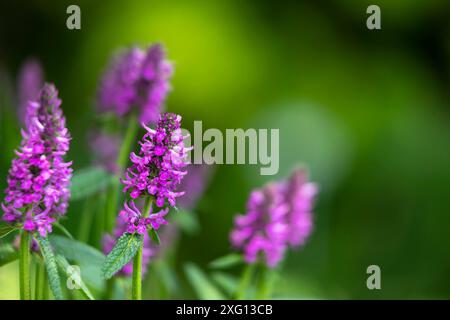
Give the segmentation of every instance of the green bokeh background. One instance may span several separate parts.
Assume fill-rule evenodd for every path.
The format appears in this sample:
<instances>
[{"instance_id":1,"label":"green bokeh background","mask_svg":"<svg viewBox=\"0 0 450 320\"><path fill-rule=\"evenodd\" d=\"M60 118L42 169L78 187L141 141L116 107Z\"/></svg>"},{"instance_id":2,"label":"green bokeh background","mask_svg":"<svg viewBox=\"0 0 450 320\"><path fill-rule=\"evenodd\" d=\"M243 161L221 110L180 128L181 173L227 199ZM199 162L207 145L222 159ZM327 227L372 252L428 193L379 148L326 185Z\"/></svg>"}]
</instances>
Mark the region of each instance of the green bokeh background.
<instances>
[{"instance_id":1,"label":"green bokeh background","mask_svg":"<svg viewBox=\"0 0 450 320\"><path fill-rule=\"evenodd\" d=\"M366 7L373 2L348 0L279 2L275 1L44 1L3 1L0 5L0 51L2 124L0 142L0 178L5 177L20 136L10 110L15 105L8 94L15 84L18 69L27 57L37 57L42 61L47 79L59 87L68 126L73 136L69 159L73 159L75 171L90 164L86 133L93 124L95 94L99 77L114 49L135 44L145 46L156 41L162 41L168 49L169 58L175 62L174 89L167 102L168 110L182 114L185 127L191 128L194 120L203 120L203 128L280 128L280 171L276 177L263 177L256 166L221 165L217 167L213 179L198 207L201 232L194 236L183 236L179 245L178 264L191 260L202 267L215 258L230 251L228 236L234 214L244 210L249 191L267 181L286 176L298 162L310 168L311 179L318 182L321 188L315 212L315 232L304 249L288 253L282 278L276 285L277 297L326 299L335 298L450 298L450 123L449 119L450 57L450 3L444 0L422 1L376 1L381 8L382 30L371 31L366 28ZM0 298L14 298L18 296L16 268L13 264L0 269ZM66 7L75 2L81 7L82 30L72 32L66 28ZM371 291L366 288L366 267L372 264L380 265L382 274L382 289ZM81 204L73 203L69 209L67 224L69 230L76 230ZM1 178L0 185L4 189L6 178Z\"/></svg>"}]
</instances>

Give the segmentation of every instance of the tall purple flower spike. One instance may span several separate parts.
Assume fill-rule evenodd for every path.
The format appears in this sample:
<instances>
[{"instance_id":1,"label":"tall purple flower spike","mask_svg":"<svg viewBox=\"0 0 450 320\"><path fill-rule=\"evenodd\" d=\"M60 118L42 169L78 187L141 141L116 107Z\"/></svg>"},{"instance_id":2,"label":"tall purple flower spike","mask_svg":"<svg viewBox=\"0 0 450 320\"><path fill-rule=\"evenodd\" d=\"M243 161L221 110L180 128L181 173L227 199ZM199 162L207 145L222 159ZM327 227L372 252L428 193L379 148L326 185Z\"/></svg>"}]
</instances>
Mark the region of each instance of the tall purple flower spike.
<instances>
[{"instance_id":1,"label":"tall purple flower spike","mask_svg":"<svg viewBox=\"0 0 450 320\"><path fill-rule=\"evenodd\" d=\"M247 213L236 217L234 222L235 226L230 235L231 243L235 248L243 250L246 262L253 263L262 255L268 267L275 267L283 257L286 250L289 246L296 246L303 245L311 233L313 228L311 210L317 190L316 185L307 181L306 174L303 170L296 170L288 180L268 184L261 189L252 192L247 204Z\"/></svg>"},{"instance_id":2,"label":"tall purple flower spike","mask_svg":"<svg viewBox=\"0 0 450 320\"><path fill-rule=\"evenodd\" d=\"M64 157L69 148L70 136L65 124L65 119L60 107L61 103L56 88L52 85L46 84L41 91L37 101L29 103L26 116L28 125L26 129L22 131L23 140L10 169L7 180L8 186L5 191L6 195L5 199L1 206L4 212L3 219L10 224L21 225L23 229L31 232L38 231L41 236L45 236L52 231L52 223L56 221L58 217L65 214L70 196L69 185L72 174L71 162L64 162Z\"/></svg>"},{"instance_id":3,"label":"tall purple flower spike","mask_svg":"<svg viewBox=\"0 0 450 320\"><path fill-rule=\"evenodd\" d=\"M151 212L149 216L144 218L139 210L134 203L133 200L141 197L150 196L154 197L156 206L161 208L167 204L172 207L176 205L176 198L184 194L184 192L175 191L186 173L183 169L187 164L185 159L190 148L185 148L183 140L187 137L182 136L181 127L181 116L171 113L165 113L160 116L155 130L144 126L147 131L140 143L140 150L138 154L131 153L130 157L132 164L126 171L125 178L121 180L124 186L123 192L129 192L132 200L124 204L124 209L121 213L129 224L128 228L128 232L132 232L145 233L146 227L150 224L154 229L158 229L161 224L166 224L164 217L168 211L168 207L156 213Z\"/></svg>"},{"instance_id":4,"label":"tall purple flower spike","mask_svg":"<svg viewBox=\"0 0 450 320\"><path fill-rule=\"evenodd\" d=\"M149 48L146 52L136 47L131 48L126 51L122 52L114 57L103 77L98 95L98 104L101 111L110 111L115 113L119 116L123 116L131 111L135 109L139 115L140 121L146 123L156 123L166 97L171 88L169 81L173 71L173 65L165 59L166 55L162 44L155 44Z\"/></svg>"},{"instance_id":5,"label":"tall purple flower spike","mask_svg":"<svg viewBox=\"0 0 450 320\"><path fill-rule=\"evenodd\" d=\"M28 105L30 101L35 101L38 97L40 91L44 84L44 73L41 65L39 61L35 59L30 59L23 64L19 73L18 80L17 94L18 96L18 114L21 124L26 124L25 119L27 112Z\"/></svg>"}]
</instances>

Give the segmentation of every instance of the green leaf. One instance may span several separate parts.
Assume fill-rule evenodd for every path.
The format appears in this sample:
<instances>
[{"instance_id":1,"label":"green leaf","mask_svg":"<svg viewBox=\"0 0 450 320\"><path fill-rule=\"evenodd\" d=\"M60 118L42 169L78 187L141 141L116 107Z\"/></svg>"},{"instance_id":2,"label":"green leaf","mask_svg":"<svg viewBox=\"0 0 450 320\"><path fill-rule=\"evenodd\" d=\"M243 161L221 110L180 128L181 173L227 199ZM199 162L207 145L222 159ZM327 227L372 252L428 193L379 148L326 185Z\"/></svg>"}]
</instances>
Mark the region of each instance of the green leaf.
<instances>
[{"instance_id":1,"label":"green leaf","mask_svg":"<svg viewBox=\"0 0 450 320\"><path fill-rule=\"evenodd\" d=\"M157 259L153 264L154 269L155 267L156 277L160 279L162 284L168 293L171 297L180 295L180 285L178 277L176 272L173 266L163 259Z\"/></svg>"},{"instance_id":2,"label":"green leaf","mask_svg":"<svg viewBox=\"0 0 450 320\"><path fill-rule=\"evenodd\" d=\"M200 230L200 224L196 213L182 209L182 210L179 211L173 214L172 217L173 221L176 222L180 229L190 235L197 234Z\"/></svg>"},{"instance_id":3,"label":"green leaf","mask_svg":"<svg viewBox=\"0 0 450 320\"><path fill-rule=\"evenodd\" d=\"M59 274L57 268L56 260L51 247L50 243L47 238L39 236L37 238L42 255L43 255L48 277L49 285L54 296L56 300L62 300L63 298L60 280Z\"/></svg>"},{"instance_id":4,"label":"green leaf","mask_svg":"<svg viewBox=\"0 0 450 320\"><path fill-rule=\"evenodd\" d=\"M210 267L216 269L224 269L232 267L239 264L243 263L243 260L242 255L236 253L232 253L219 258L214 260L210 263Z\"/></svg>"},{"instance_id":5,"label":"green leaf","mask_svg":"<svg viewBox=\"0 0 450 320\"><path fill-rule=\"evenodd\" d=\"M0 227L0 239L7 236L10 233L14 231L19 229L20 228L16 226L12 226L8 224L1 224Z\"/></svg>"},{"instance_id":6,"label":"green leaf","mask_svg":"<svg viewBox=\"0 0 450 320\"><path fill-rule=\"evenodd\" d=\"M74 275L70 270L71 266L65 258L66 257L60 256L62 255L57 255L56 257L56 261L61 270L69 279L74 277ZM80 287L80 289L84 297L90 300L95 300L95 299L82 279L81 274L77 276L76 282Z\"/></svg>"},{"instance_id":7,"label":"green leaf","mask_svg":"<svg viewBox=\"0 0 450 320\"><path fill-rule=\"evenodd\" d=\"M68 238L73 239L73 237L67 229L62 225L58 222L55 222L52 224L65 234Z\"/></svg>"},{"instance_id":8,"label":"green leaf","mask_svg":"<svg viewBox=\"0 0 450 320\"><path fill-rule=\"evenodd\" d=\"M139 234L135 233L132 234L128 233L124 233L118 240L111 252L109 253L104 262L102 268L102 274L105 279L109 279L132 259L143 242L143 236Z\"/></svg>"},{"instance_id":9,"label":"green leaf","mask_svg":"<svg viewBox=\"0 0 450 320\"><path fill-rule=\"evenodd\" d=\"M50 235L49 238L51 243L55 249L56 253L63 256L70 261L76 262L80 267L82 277L86 283L97 290L101 291L104 285L104 282L102 278L101 268L106 256L98 250L88 245L73 239L70 239L66 237L55 235Z\"/></svg>"},{"instance_id":10,"label":"green leaf","mask_svg":"<svg viewBox=\"0 0 450 320\"><path fill-rule=\"evenodd\" d=\"M158 234L157 231L152 228L149 228L148 233L151 239L155 244L160 245L160 239Z\"/></svg>"},{"instance_id":11,"label":"green leaf","mask_svg":"<svg viewBox=\"0 0 450 320\"><path fill-rule=\"evenodd\" d=\"M227 273L219 272L215 272L211 274L211 276L212 280L216 283L230 296L232 296L236 290L238 286L239 282L237 278Z\"/></svg>"},{"instance_id":12,"label":"green leaf","mask_svg":"<svg viewBox=\"0 0 450 320\"><path fill-rule=\"evenodd\" d=\"M0 266L6 265L7 264L19 258L19 254L17 250L15 250L13 246L10 244L3 244L1 245L0 246Z\"/></svg>"},{"instance_id":13,"label":"green leaf","mask_svg":"<svg viewBox=\"0 0 450 320\"><path fill-rule=\"evenodd\" d=\"M112 180L112 176L107 172L103 169L99 167L89 167L76 171L71 181L71 200L77 200L82 199L97 192L106 188L110 184Z\"/></svg>"},{"instance_id":14,"label":"green leaf","mask_svg":"<svg viewBox=\"0 0 450 320\"><path fill-rule=\"evenodd\" d=\"M185 272L190 283L199 298L203 300L221 300L225 298L221 292L212 283L207 276L199 267L192 263L187 263L184 267Z\"/></svg>"}]
</instances>

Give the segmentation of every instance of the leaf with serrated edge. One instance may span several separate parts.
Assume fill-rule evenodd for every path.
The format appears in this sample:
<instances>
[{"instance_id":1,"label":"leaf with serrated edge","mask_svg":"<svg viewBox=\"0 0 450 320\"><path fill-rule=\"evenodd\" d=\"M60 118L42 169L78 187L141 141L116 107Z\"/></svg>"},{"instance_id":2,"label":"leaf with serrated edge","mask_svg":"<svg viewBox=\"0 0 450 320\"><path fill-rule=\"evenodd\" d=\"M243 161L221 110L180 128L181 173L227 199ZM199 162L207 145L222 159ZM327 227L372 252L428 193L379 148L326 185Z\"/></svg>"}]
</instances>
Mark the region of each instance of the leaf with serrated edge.
<instances>
[{"instance_id":1,"label":"leaf with serrated edge","mask_svg":"<svg viewBox=\"0 0 450 320\"><path fill-rule=\"evenodd\" d=\"M66 259L62 256L61 255L57 255L56 257L56 261L62 272L66 274L67 277L73 276L72 275L68 273L68 272L70 265ZM92 294L87 287L80 275L79 281L79 285L82 293L84 297L90 300L95 300L95 299Z\"/></svg>"},{"instance_id":2,"label":"leaf with serrated edge","mask_svg":"<svg viewBox=\"0 0 450 320\"><path fill-rule=\"evenodd\" d=\"M132 234L128 233L124 233L118 240L114 247L108 255L105 260L102 267L102 271L104 279L109 279L132 259L143 242L143 236L139 234L134 233Z\"/></svg>"},{"instance_id":3,"label":"leaf with serrated edge","mask_svg":"<svg viewBox=\"0 0 450 320\"><path fill-rule=\"evenodd\" d=\"M101 291L104 285L104 281L102 278L101 268L106 256L98 250L82 242L59 235L50 235L49 239L57 254L60 254L70 261L73 261L80 266L83 279L93 288Z\"/></svg>"},{"instance_id":4,"label":"leaf with serrated edge","mask_svg":"<svg viewBox=\"0 0 450 320\"><path fill-rule=\"evenodd\" d=\"M48 239L40 236L38 236L37 239L42 255L43 255L48 277L49 285L56 300L62 300L63 298L60 280L59 274L57 268L56 260L49 242Z\"/></svg>"}]
</instances>

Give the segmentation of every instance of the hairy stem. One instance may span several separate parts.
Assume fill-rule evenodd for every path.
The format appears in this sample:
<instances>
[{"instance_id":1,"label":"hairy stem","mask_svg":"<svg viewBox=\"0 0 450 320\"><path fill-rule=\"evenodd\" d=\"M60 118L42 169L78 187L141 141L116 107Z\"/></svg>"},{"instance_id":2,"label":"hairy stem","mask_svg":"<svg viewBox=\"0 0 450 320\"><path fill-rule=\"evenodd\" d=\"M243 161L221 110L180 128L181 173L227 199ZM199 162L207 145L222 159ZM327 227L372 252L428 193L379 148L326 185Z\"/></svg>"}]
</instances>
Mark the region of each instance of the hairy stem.
<instances>
[{"instance_id":1,"label":"hairy stem","mask_svg":"<svg viewBox=\"0 0 450 320\"><path fill-rule=\"evenodd\" d=\"M143 242L135 256L133 262L132 286L132 300L142 300L142 258ZM143 212L143 217L147 217L151 209L152 203L152 197L148 196L145 201L145 204Z\"/></svg>"},{"instance_id":2,"label":"hairy stem","mask_svg":"<svg viewBox=\"0 0 450 320\"><path fill-rule=\"evenodd\" d=\"M20 277L20 296L21 300L31 300L30 270L30 249L29 251L30 243L30 232L23 230L21 234L20 245L19 273Z\"/></svg>"}]
</instances>

